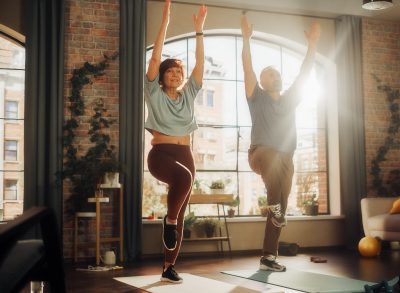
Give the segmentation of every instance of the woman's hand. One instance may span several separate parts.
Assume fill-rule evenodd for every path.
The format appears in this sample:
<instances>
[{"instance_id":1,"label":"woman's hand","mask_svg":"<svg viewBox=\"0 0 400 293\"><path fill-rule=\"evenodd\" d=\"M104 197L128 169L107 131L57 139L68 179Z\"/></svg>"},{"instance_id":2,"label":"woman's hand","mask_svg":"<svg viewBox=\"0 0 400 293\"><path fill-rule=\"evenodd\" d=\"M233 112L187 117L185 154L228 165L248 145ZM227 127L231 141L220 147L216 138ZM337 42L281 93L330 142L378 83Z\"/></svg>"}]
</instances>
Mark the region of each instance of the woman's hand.
<instances>
[{"instance_id":1,"label":"woman's hand","mask_svg":"<svg viewBox=\"0 0 400 293\"><path fill-rule=\"evenodd\" d=\"M241 18L241 27L242 35L243 39L249 40L251 38L253 31L253 25L251 25L249 24L246 16L244 15L242 15Z\"/></svg>"},{"instance_id":2,"label":"woman's hand","mask_svg":"<svg viewBox=\"0 0 400 293\"><path fill-rule=\"evenodd\" d=\"M197 15L193 14L193 21L196 33L202 33L203 31L203 26L206 18L207 12L207 7L203 5L199 8L198 14Z\"/></svg>"},{"instance_id":3,"label":"woman's hand","mask_svg":"<svg viewBox=\"0 0 400 293\"><path fill-rule=\"evenodd\" d=\"M170 10L171 0L166 0L164 6L163 11L163 15L162 22L164 25L168 25L169 24L170 14Z\"/></svg>"},{"instance_id":4,"label":"woman's hand","mask_svg":"<svg viewBox=\"0 0 400 293\"><path fill-rule=\"evenodd\" d=\"M309 45L316 45L320 37L321 32L321 28L319 23L317 22L313 22L311 25L309 32L305 31L304 33Z\"/></svg>"}]
</instances>

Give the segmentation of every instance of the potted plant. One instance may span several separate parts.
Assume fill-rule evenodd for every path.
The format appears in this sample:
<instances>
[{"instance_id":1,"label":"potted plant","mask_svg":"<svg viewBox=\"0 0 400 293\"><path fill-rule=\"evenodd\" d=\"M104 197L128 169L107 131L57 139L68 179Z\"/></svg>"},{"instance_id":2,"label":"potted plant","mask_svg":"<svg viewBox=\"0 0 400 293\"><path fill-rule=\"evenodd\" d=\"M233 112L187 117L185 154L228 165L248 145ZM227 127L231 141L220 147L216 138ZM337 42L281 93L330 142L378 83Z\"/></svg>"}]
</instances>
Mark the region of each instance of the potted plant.
<instances>
[{"instance_id":1,"label":"potted plant","mask_svg":"<svg viewBox=\"0 0 400 293\"><path fill-rule=\"evenodd\" d=\"M213 180L209 188L212 194L219 194L224 193L225 185L223 181L221 180L215 180L214 182Z\"/></svg>"},{"instance_id":2,"label":"potted plant","mask_svg":"<svg viewBox=\"0 0 400 293\"><path fill-rule=\"evenodd\" d=\"M185 216L184 220L183 233L183 237L186 238L190 238L191 236L191 229L196 222L197 220L196 215L195 217L194 212L190 212Z\"/></svg>"},{"instance_id":3,"label":"potted plant","mask_svg":"<svg viewBox=\"0 0 400 293\"><path fill-rule=\"evenodd\" d=\"M267 196L262 195L264 196L258 196L258 206L260 210L261 215L262 217L266 217L268 214L268 207Z\"/></svg>"},{"instance_id":4,"label":"potted plant","mask_svg":"<svg viewBox=\"0 0 400 293\"><path fill-rule=\"evenodd\" d=\"M73 70L73 74L71 78L71 94L68 98L69 102L69 118L64 122L63 129L63 170L57 174L59 180L68 180L69 189L71 194L66 201L66 211L67 215L71 215L75 212L84 210L85 211L94 209L96 205L88 204L88 198L95 196L103 182L105 173L120 171L120 163L117 157L117 148L112 144L110 127L116 120L109 115L107 111L107 105L103 99L99 98L93 101L91 105L85 105L85 101L82 92L85 86L92 83L92 79L104 75L110 61L117 59L118 53L114 53L111 57L105 56L104 60L96 64L91 64L87 62L80 68ZM76 142L77 133L81 124L81 120L89 122L89 127L87 135L91 145L84 151L80 151L79 143ZM90 112L92 117L87 117Z\"/></svg>"},{"instance_id":5,"label":"potted plant","mask_svg":"<svg viewBox=\"0 0 400 293\"><path fill-rule=\"evenodd\" d=\"M303 214L306 215L311 215L313 216L318 215L319 204L318 199L315 193L314 194L306 196L303 201Z\"/></svg>"},{"instance_id":6,"label":"potted plant","mask_svg":"<svg viewBox=\"0 0 400 293\"><path fill-rule=\"evenodd\" d=\"M199 194L203 193L203 191L201 187L202 185L202 181L199 179L195 179L193 183L193 187L192 192L195 194Z\"/></svg>"},{"instance_id":7,"label":"potted plant","mask_svg":"<svg viewBox=\"0 0 400 293\"><path fill-rule=\"evenodd\" d=\"M205 233L206 237L210 238L214 236L216 228L219 228L221 225L221 223L219 219L210 217L207 217L202 219L197 222L196 226Z\"/></svg>"},{"instance_id":8,"label":"potted plant","mask_svg":"<svg viewBox=\"0 0 400 293\"><path fill-rule=\"evenodd\" d=\"M236 196L234 200L230 203L227 205L231 208L228 209L228 217L234 217L235 213L235 209L234 208L239 206L240 202L240 200L239 196Z\"/></svg>"}]
</instances>

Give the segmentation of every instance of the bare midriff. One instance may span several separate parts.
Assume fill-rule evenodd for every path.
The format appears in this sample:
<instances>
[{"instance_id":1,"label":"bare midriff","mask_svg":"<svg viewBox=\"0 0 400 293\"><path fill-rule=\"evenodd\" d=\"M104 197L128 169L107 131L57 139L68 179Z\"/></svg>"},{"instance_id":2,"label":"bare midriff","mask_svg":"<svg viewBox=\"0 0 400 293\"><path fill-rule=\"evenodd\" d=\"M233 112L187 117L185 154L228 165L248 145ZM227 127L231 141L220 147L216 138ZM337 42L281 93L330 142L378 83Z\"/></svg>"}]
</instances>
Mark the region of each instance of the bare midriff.
<instances>
[{"instance_id":1,"label":"bare midriff","mask_svg":"<svg viewBox=\"0 0 400 293\"><path fill-rule=\"evenodd\" d=\"M153 145L160 144L171 144L186 145L190 145L190 135L180 136L171 136L152 130L153 138L151 141L152 146Z\"/></svg>"}]
</instances>

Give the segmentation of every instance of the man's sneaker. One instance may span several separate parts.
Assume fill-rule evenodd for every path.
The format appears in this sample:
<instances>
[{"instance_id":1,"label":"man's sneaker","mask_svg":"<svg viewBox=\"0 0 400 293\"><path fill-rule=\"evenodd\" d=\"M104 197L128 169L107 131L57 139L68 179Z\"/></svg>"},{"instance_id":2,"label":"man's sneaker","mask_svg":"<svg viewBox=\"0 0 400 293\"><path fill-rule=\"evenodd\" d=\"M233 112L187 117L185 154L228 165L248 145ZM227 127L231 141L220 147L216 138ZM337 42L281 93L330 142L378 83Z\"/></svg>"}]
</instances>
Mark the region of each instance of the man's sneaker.
<instances>
[{"instance_id":1,"label":"man's sneaker","mask_svg":"<svg viewBox=\"0 0 400 293\"><path fill-rule=\"evenodd\" d=\"M286 267L276 262L276 257L272 255L269 255L261 257L260 262L260 270L267 270L271 271L282 272L286 270Z\"/></svg>"},{"instance_id":2,"label":"man's sneaker","mask_svg":"<svg viewBox=\"0 0 400 293\"><path fill-rule=\"evenodd\" d=\"M174 283L182 283L183 281L183 280L174 269L174 265L170 265L165 271L164 269L161 277L161 281L169 282Z\"/></svg>"},{"instance_id":3,"label":"man's sneaker","mask_svg":"<svg viewBox=\"0 0 400 293\"><path fill-rule=\"evenodd\" d=\"M269 211L272 215L271 220L274 226L280 228L287 225L287 221L284 214L281 211L281 205L279 204L275 204L277 205L269 205L268 208Z\"/></svg>"},{"instance_id":4,"label":"man's sneaker","mask_svg":"<svg viewBox=\"0 0 400 293\"><path fill-rule=\"evenodd\" d=\"M169 224L166 223L167 216L165 216L163 222L163 235L162 237L163 243L166 249L172 251L176 248L177 242L177 225Z\"/></svg>"}]
</instances>

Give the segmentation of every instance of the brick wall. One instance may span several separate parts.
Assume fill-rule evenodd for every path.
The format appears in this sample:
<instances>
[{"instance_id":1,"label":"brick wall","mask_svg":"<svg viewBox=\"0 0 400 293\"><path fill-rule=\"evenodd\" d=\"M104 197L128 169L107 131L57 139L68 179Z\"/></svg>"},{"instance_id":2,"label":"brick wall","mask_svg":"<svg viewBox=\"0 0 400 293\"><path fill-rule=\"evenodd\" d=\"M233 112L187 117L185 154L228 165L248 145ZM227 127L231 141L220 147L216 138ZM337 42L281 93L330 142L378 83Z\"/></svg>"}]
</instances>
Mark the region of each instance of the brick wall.
<instances>
[{"instance_id":1,"label":"brick wall","mask_svg":"<svg viewBox=\"0 0 400 293\"><path fill-rule=\"evenodd\" d=\"M372 178L370 174L371 162L375 157L378 149L384 143L390 118L390 114L385 94L377 91L377 84L371 74L377 75L384 83L394 88L400 89L400 22L386 21L364 18L362 22L362 37L363 79L364 101L365 123L366 157L367 179L367 189L369 195L375 195L375 191L371 190ZM393 149L388 152L386 161L381 164L383 179L386 180L389 171L400 168L400 150Z\"/></svg>"},{"instance_id":2,"label":"brick wall","mask_svg":"<svg viewBox=\"0 0 400 293\"><path fill-rule=\"evenodd\" d=\"M86 61L96 63L102 60L104 54L111 55L119 49L119 0L66 0L65 61L65 115L68 120L67 98L71 93L71 86L69 81L72 75L72 70L81 67ZM98 99L102 98L110 116L118 119L119 111L119 69L118 60L111 62L104 76L93 80L93 84L88 86L84 89L83 94L88 111L81 121L81 127L77 130L78 153L85 153L90 145L87 132L89 128L89 119L93 113L90 111L92 103ZM64 258L72 258L73 233L73 222L71 218L64 216ZM94 220L82 225L80 231L82 241L94 242ZM109 217L112 207L104 212L104 227L107 235L112 233L112 223ZM111 143L118 147L118 123L111 125ZM80 256L87 257L94 257L94 248L81 251ZM70 195L68 181L64 185L64 198L67 199Z\"/></svg>"}]
</instances>

